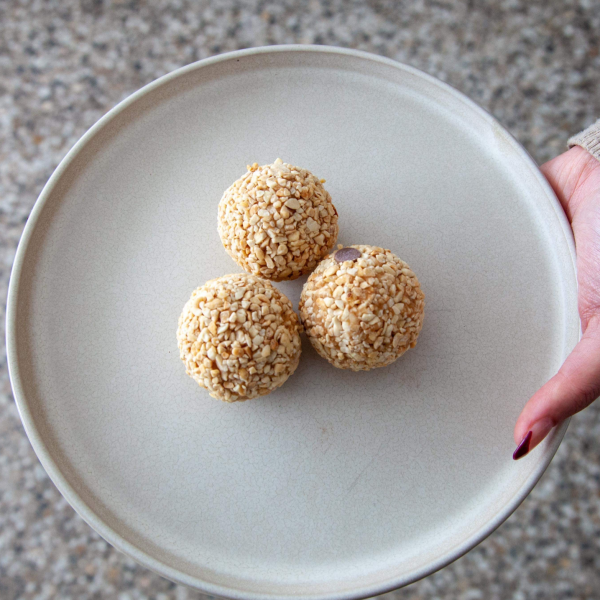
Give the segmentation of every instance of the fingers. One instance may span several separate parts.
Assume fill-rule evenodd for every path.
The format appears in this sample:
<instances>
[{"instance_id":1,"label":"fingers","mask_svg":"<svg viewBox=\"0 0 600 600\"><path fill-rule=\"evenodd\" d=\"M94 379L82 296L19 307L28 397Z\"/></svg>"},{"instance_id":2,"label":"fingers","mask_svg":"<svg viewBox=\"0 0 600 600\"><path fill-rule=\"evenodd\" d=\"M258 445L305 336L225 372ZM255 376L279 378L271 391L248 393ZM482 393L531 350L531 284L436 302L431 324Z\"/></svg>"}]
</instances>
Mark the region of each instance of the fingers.
<instances>
[{"instance_id":1,"label":"fingers","mask_svg":"<svg viewBox=\"0 0 600 600\"><path fill-rule=\"evenodd\" d=\"M581 184L597 166L597 160L589 153L579 146L575 146L569 150L542 165L540 169L552 187L560 202L570 222L572 221L575 212L583 197L576 193Z\"/></svg>"},{"instance_id":2,"label":"fingers","mask_svg":"<svg viewBox=\"0 0 600 600\"><path fill-rule=\"evenodd\" d=\"M589 405L600 395L600 317L597 310L591 312L589 307L597 307L597 284L594 276L590 281L590 275L597 272L597 254L594 250L597 231L593 225L596 221L593 210L588 212L590 199L597 198L598 188L598 161L583 148L575 147L543 165L541 169L558 197L575 232L578 253L579 307L585 334L556 375L530 398L519 418L514 431L515 440L518 445L514 455L515 460L522 457L543 440L552 428ZM595 312L596 316L588 317Z\"/></svg>"},{"instance_id":3,"label":"fingers","mask_svg":"<svg viewBox=\"0 0 600 600\"><path fill-rule=\"evenodd\" d=\"M557 374L530 398L518 419L514 432L514 439L519 446L515 452L515 459L520 458L542 441L552 428L589 405L600 395L600 317L595 317L590 320L582 338L568 357Z\"/></svg>"}]
</instances>

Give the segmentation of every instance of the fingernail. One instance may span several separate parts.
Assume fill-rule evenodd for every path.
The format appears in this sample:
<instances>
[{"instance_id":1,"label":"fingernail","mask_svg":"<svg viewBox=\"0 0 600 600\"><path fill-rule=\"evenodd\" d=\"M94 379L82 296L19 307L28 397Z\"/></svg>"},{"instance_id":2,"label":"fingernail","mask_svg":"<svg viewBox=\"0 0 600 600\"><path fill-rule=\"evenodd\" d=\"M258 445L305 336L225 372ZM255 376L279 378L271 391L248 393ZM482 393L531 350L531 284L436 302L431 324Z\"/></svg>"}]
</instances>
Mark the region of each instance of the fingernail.
<instances>
[{"instance_id":1,"label":"fingernail","mask_svg":"<svg viewBox=\"0 0 600 600\"><path fill-rule=\"evenodd\" d=\"M517 447L513 455L513 459L517 460L523 457L528 454L533 433L531 429L524 437Z\"/></svg>"},{"instance_id":2,"label":"fingernail","mask_svg":"<svg viewBox=\"0 0 600 600\"><path fill-rule=\"evenodd\" d=\"M532 425L531 428L518 445L513 455L513 460L517 460L528 454L530 450L539 444L548 434L555 425L555 422L549 418L543 418Z\"/></svg>"}]
</instances>

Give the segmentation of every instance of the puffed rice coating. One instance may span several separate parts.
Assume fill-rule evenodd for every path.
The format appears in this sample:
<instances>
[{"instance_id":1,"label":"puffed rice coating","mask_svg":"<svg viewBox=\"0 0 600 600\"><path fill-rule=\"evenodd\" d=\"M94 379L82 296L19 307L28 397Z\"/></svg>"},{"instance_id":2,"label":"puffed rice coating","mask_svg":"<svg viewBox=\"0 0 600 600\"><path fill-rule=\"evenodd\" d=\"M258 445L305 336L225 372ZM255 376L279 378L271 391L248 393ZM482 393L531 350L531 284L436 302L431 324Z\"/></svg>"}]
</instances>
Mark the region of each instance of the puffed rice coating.
<instances>
[{"instance_id":1,"label":"puffed rice coating","mask_svg":"<svg viewBox=\"0 0 600 600\"><path fill-rule=\"evenodd\" d=\"M357 371L386 366L415 345L423 324L424 308L424 296L417 278L408 265L388 250L373 246L356 245L338 250L322 261L308 279L303 289L300 302L300 316L308 337L318 353L336 367Z\"/></svg>"},{"instance_id":2,"label":"puffed rice coating","mask_svg":"<svg viewBox=\"0 0 600 600\"><path fill-rule=\"evenodd\" d=\"M274 164L261 166L256 163L248 167L248 172L226 190L219 204L218 219L218 229L221 240L228 254L246 271L273 281L292 280L312 271L318 263L335 245L338 234L338 215L330 196L323 186L324 180L319 180L310 172L277 159Z\"/></svg>"},{"instance_id":3,"label":"puffed rice coating","mask_svg":"<svg viewBox=\"0 0 600 600\"><path fill-rule=\"evenodd\" d=\"M181 358L189 375L212 396L227 402L241 401L265 395L282 385L297 368L301 351L300 324L290 300L270 283L253 275L244 273L225 276L211 280L195 290L186 304L179 319L177 338Z\"/></svg>"}]
</instances>

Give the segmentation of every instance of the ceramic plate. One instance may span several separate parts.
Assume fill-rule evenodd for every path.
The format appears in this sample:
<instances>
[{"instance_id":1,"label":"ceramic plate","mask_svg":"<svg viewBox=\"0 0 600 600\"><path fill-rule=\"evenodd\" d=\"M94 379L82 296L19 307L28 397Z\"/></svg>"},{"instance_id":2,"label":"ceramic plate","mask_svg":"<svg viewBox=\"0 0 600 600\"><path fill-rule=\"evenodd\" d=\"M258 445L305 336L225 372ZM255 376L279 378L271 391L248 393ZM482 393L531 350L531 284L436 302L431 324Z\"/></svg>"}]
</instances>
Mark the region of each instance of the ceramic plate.
<instances>
[{"instance_id":1,"label":"ceramic plate","mask_svg":"<svg viewBox=\"0 0 600 600\"><path fill-rule=\"evenodd\" d=\"M355 598L375 595L422 578L466 552L497 527L532 489L558 447L567 425L560 427L524 461L512 462L514 422L528 397L554 373L579 338L573 240L560 206L531 158L494 119L452 88L410 67L359 52L321 47L288 46L255 49L221 56L187 66L143 88L107 114L72 149L45 186L22 236L11 280L8 311L8 355L15 396L29 438L49 476L81 516L109 542L163 576L215 594L238 598ZM206 280L240 270L224 252L217 233L217 205L223 191L253 163L266 164L278 158L307 168L324 179L340 215L340 244L374 244L391 249L416 271L426 294L425 323L417 346L388 368L359 373L337 370L317 356L305 339L300 367L281 390L261 399L230 405L212 399L184 373L175 338L178 316L191 291ZM297 306L303 280L278 285Z\"/></svg>"}]
</instances>

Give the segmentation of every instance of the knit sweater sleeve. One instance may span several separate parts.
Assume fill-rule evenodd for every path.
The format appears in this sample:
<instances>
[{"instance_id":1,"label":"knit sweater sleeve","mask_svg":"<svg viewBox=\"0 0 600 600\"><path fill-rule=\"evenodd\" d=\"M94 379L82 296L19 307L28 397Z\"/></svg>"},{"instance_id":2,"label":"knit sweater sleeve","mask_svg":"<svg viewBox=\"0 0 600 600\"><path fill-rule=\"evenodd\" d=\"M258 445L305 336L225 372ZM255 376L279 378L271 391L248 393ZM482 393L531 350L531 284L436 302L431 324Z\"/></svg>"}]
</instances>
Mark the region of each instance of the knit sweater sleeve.
<instances>
[{"instance_id":1,"label":"knit sweater sleeve","mask_svg":"<svg viewBox=\"0 0 600 600\"><path fill-rule=\"evenodd\" d=\"M585 149L600 162L600 119L593 124L568 140L568 144L569 148L577 145Z\"/></svg>"}]
</instances>

